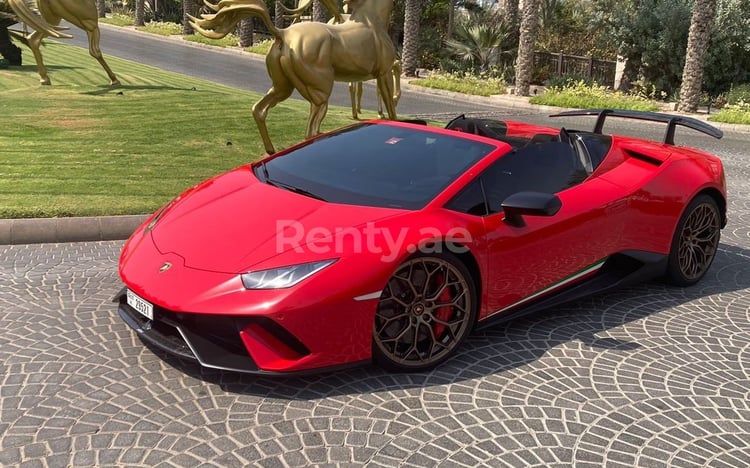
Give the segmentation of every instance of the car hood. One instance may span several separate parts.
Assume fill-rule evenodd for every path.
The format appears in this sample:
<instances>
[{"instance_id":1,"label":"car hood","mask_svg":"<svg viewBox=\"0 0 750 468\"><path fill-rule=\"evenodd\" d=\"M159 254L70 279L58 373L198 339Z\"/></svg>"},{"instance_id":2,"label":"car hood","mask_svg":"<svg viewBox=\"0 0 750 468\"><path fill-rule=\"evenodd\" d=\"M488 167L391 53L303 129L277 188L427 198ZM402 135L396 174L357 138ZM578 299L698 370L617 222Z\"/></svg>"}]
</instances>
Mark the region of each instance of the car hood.
<instances>
[{"instance_id":1,"label":"car hood","mask_svg":"<svg viewBox=\"0 0 750 468\"><path fill-rule=\"evenodd\" d=\"M248 165L204 182L181 195L163 214L150 233L155 245L162 254L176 254L184 259L186 267L210 271L229 273L242 273L250 270L254 265L291 250L299 252L297 264L324 258L326 245L316 249L304 248L305 244L323 239L329 233L348 232L379 220L404 213L403 210L328 203L266 184L257 179ZM336 257L338 252L330 251L327 258Z\"/></svg>"}]
</instances>

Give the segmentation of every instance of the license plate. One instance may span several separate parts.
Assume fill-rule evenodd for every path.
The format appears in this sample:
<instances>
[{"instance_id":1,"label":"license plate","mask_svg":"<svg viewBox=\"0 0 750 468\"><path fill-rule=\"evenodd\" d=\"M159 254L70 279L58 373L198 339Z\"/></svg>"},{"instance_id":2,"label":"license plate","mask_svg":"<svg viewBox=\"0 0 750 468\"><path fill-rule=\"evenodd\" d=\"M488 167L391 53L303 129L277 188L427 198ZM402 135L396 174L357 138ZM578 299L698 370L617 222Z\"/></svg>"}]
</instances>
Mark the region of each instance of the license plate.
<instances>
[{"instance_id":1,"label":"license plate","mask_svg":"<svg viewBox=\"0 0 750 468\"><path fill-rule=\"evenodd\" d=\"M127 289L127 304L144 316L150 320L153 320L153 305L149 302L143 299L131 291Z\"/></svg>"}]
</instances>

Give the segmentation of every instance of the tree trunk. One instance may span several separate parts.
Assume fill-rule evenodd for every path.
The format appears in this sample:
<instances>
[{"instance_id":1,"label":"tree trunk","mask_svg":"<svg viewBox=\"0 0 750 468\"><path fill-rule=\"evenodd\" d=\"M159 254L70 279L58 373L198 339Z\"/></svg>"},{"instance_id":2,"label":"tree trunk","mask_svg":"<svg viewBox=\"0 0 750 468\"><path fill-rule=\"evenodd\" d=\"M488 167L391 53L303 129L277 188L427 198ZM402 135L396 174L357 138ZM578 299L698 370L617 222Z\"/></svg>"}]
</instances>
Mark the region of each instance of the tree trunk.
<instances>
[{"instance_id":1,"label":"tree trunk","mask_svg":"<svg viewBox=\"0 0 750 468\"><path fill-rule=\"evenodd\" d=\"M455 14L456 0L449 0L448 11L448 22L446 32L446 39L450 40L453 39L453 34L455 19Z\"/></svg>"},{"instance_id":2,"label":"tree trunk","mask_svg":"<svg viewBox=\"0 0 750 468\"><path fill-rule=\"evenodd\" d=\"M97 0L96 4L97 8L98 16L100 18L104 18L106 15L106 11L105 0Z\"/></svg>"},{"instance_id":3,"label":"tree trunk","mask_svg":"<svg viewBox=\"0 0 750 468\"><path fill-rule=\"evenodd\" d=\"M499 10L504 18L511 24L517 24L518 19L519 7L519 0L500 0L498 4L499 4Z\"/></svg>"},{"instance_id":4,"label":"tree trunk","mask_svg":"<svg viewBox=\"0 0 750 468\"><path fill-rule=\"evenodd\" d=\"M521 13L520 24L518 55L516 65L515 90L515 95L528 96L530 91L530 85L533 69L534 50L539 20L539 0L524 0Z\"/></svg>"},{"instance_id":5,"label":"tree trunk","mask_svg":"<svg viewBox=\"0 0 750 468\"><path fill-rule=\"evenodd\" d=\"M717 0L695 0L689 33L685 65L683 71L678 110L684 112L697 112L700 101L705 62L710 39L710 35L716 12Z\"/></svg>"},{"instance_id":6,"label":"tree trunk","mask_svg":"<svg viewBox=\"0 0 750 468\"><path fill-rule=\"evenodd\" d=\"M509 36L510 43L517 44L519 39L519 0L499 0L499 13L507 22L509 24L512 31Z\"/></svg>"},{"instance_id":7,"label":"tree trunk","mask_svg":"<svg viewBox=\"0 0 750 468\"><path fill-rule=\"evenodd\" d=\"M239 45L244 48L252 46L254 43L254 19L251 17L242 19L239 26L240 32Z\"/></svg>"},{"instance_id":8,"label":"tree trunk","mask_svg":"<svg viewBox=\"0 0 750 468\"><path fill-rule=\"evenodd\" d=\"M625 64L621 79L620 84L617 88L617 91L627 92L632 89L633 85L638 79L638 74L641 67L642 59L640 54L629 54L624 57Z\"/></svg>"},{"instance_id":9,"label":"tree trunk","mask_svg":"<svg viewBox=\"0 0 750 468\"><path fill-rule=\"evenodd\" d=\"M406 0L404 20L404 35L402 55L402 63L403 71L406 76L416 76L418 62L419 36L419 32L421 16L421 0Z\"/></svg>"},{"instance_id":10,"label":"tree trunk","mask_svg":"<svg viewBox=\"0 0 750 468\"><path fill-rule=\"evenodd\" d=\"M314 0L313 3L312 13L312 17L313 21L317 22L321 22L325 23L328 19L328 14L326 9L319 0ZM333 15L335 12L332 12Z\"/></svg>"},{"instance_id":11,"label":"tree trunk","mask_svg":"<svg viewBox=\"0 0 750 468\"><path fill-rule=\"evenodd\" d=\"M282 7L283 3L282 0L276 0L275 4L274 19L274 23L275 27L280 29L284 27L284 21L283 14L284 16L284 11Z\"/></svg>"},{"instance_id":12,"label":"tree trunk","mask_svg":"<svg viewBox=\"0 0 750 468\"><path fill-rule=\"evenodd\" d=\"M196 13L196 4L195 0L183 0L183 20L182 35L190 35L195 33L192 27L189 22L190 21L187 15L189 14L194 16Z\"/></svg>"},{"instance_id":13,"label":"tree trunk","mask_svg":"<svg viewBox=\"0 0 750 468\"><path fill-rule=\"evenodd\" d=\"M134 22L135 26L145 26L145 0L136 0L135 5L135 17Z\"/></svg>"}]
</instances>

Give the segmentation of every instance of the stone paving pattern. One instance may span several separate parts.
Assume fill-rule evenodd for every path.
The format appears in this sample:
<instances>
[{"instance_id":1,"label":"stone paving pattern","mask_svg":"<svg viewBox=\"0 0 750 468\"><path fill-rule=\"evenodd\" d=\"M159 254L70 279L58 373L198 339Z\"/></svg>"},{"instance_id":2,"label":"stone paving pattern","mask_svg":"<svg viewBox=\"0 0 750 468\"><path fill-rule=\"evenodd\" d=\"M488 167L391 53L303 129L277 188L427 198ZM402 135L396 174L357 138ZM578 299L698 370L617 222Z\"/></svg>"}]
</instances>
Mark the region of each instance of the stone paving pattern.
<instances>
[{"instance_id":1,"label":"stone paving pattern","mask_svg":"<svg viewBox=\"0 0 750 468\"><path fill-rule=\"evenodd\" d=\"M714 265L705 279L693 288L681 289L654 282L575 302L470 337L458 356L430 373L392 375L373 367L302 378L263 378L201 369L147 348L120 320L111 299L121 286L116 271L121 242L0 246L0 466L299 466L312 465L425 466L750 466L750 160L743 155L725 154L731 200L729 221Z\"/></svg>"}]
</instances>

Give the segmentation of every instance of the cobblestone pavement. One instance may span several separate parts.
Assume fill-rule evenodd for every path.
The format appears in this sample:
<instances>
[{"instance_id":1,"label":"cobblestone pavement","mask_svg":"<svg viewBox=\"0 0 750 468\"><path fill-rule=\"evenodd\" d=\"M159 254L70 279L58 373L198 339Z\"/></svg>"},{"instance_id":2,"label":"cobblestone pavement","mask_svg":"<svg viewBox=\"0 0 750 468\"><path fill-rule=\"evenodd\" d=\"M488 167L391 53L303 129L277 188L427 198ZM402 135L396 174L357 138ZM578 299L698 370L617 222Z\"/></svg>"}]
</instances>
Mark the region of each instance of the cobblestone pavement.
<instances>
[{"instance_id":1,"label":"cobblestone pavement","mask_svg":"<svg viewBox=\"0 0 750 468\"><path fill-rule=\"evenodd\" d=\"M731 198L730 217L716 261L706 278L694 288L678 289L654 282L573 303L472 336L457 357L430 373L391 375L372 367L305 378L260 378L200 369L147 349L120 320L110 299L120 287L116 269L121 242L0 246L0 466L164 465L269 466L324 464L387 466L567 465L586 466L750 466L750 161L741 154L725 154Z\"/></svg>"}]
</instances>

